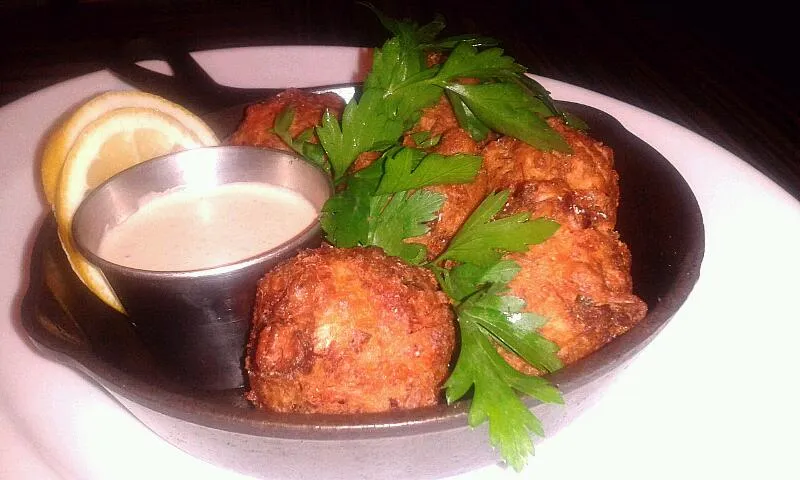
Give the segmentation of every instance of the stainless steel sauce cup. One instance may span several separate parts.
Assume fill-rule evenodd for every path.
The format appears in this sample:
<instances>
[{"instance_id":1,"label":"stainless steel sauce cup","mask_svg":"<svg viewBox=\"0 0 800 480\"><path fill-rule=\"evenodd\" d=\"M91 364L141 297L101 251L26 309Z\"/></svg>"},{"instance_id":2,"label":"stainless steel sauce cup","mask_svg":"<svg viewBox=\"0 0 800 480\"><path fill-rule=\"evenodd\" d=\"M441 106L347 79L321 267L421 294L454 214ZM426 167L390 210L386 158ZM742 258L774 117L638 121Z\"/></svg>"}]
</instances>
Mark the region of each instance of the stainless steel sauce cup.
<instances>
[{"instance_id":1,"label":"stainless steel sauce cup","mask_svg":"<svg viewBox=\"0 0 800 480\"><path fill-rule=\"evenodd\" d=\"M90 193L77 210L73 220L73 235L77 248L87 259L101 270L119 298L136 330L166 373L188 386L216 390L240 387L245 383L243 361L257 282L272 266L294 255L299 249L317 247L321 241L320 222L314 222L285 243L256 256L218 267L187 271L158 271L137 269L113 263L98 256L97 251L104 233L136 212L147 198L181 187L212 186L238 182L262 182L291 189L302 194L318 211L334 191L329 176L321 169L290 153L251 147L225 146L202 148L171 154L141 163L114 176Z\"/></svg>"}]
</instances>

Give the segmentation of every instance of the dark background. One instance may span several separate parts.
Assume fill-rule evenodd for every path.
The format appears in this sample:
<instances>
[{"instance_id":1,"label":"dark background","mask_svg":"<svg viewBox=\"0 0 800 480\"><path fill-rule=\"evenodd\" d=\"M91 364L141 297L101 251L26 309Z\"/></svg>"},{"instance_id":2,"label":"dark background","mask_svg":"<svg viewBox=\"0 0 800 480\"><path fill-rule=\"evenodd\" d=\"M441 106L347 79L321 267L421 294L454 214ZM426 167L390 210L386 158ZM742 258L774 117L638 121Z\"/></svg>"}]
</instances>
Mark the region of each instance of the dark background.
<instances>
[{"instance_id":1,"label":"dark background","mask_svg":"<svg viewBox=\"0 0 800 480\"><path fill-rule=\"evenodd\" d=\"M798 113L798 27L789 8L774 2L625 2L489 0L483 3L447 0L389 2L376 0L372 3L391 16L429 22L437 12L445 16L450 34L476 32L498 38L507 52L534 73L589 88L661 115L705 136L761 170L800 198L800 117ZM297 0L292 2L184 0L159 1L105 0L0 0L0 106L56 82L102 68L128 41L156 37L192 50L247 45L312 44L378 46L388 35L370 11L352 1Z\"/></svg>"}]
</instances>

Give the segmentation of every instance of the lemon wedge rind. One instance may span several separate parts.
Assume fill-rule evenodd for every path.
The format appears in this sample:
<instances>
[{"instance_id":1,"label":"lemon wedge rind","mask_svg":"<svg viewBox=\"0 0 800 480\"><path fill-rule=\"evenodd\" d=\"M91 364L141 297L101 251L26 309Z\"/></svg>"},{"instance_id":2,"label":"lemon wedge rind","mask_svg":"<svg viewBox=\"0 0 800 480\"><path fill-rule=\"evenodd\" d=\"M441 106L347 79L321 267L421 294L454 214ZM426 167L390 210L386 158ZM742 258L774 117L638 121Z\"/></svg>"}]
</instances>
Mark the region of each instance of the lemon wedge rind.
<instances>
[{"instance_id":1,"label":"lemon wedge rind","mask_svg":"<svg viewBox=\"0 0 800 480\"><path fill-rule=\"evenodd\" d=\"M105 92L94 97L76 109L62 124L55 128L45 144L41 157L40 170L43 193L49 205L53 208L64 162L71 148L84 129L93 122L113 110L124 108L145 108L155 110L172 117L193 132L202 144L208 146L217 145L219 142L213 130L200 118L181 106L156 95L133 90Z\"/></svg>"}]
</instances>

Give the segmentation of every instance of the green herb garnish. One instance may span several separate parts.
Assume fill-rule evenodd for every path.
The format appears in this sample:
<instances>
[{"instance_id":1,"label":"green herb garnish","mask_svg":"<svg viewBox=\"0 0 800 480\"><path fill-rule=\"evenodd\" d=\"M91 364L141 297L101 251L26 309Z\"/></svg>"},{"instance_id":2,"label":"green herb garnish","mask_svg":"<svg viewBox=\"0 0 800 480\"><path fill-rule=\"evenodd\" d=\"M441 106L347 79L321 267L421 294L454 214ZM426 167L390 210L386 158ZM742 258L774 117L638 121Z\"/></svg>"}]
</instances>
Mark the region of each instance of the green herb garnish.
<instances>
[{"instance_id":1,"label":"green herb garnish","mask_svg":"<svg viewBox=\"0 0 800 480\"><path fill-rule=\"evenodd\" d=\"M486 138L490 130L484 123L480 121L470 109L465 105L463 100L458 95L451 91L447 91L446 93L455 115L461 127L468 132L471 138L476 141L481 141Z\"/></svg>"},{"instance_id":2,"label":"green herb garnish","mask_svg":"<svg viewBox=\"0 0 800 480\"><path fill-rule=\"evenodd\" d=\"M525 393L543 402L563 403L560 393L544 379L523 374L509 366L497 351L498 344L516 354L541 371L551 372L563 366L556 355L557 346L535 332L544 322L544 318L523 311L525 305L522 299L506 294L508 284L520 269L514 261L500 259L502 252L526 249L528 245L543 242L559 227L557 223L547 220L531 220L518 214L499 219L492 219L505 205L508 195L506 191L487 197L468 219L450 243L449 247L431 266L443 290L453 299L461 333L461 349L455 368L445 385L447 401L451 403L461 398L472 388L473 396L468 419L472 427L489 420L490 441L513 468L521 470L534 448L529 434L545 435L540 423L519 397L517 392ZM446 258L460 262L456 267L444 267Z\"/></svg>"},{"instance_id":3,"label":"green herb garnish","mask_svg":"<svg viewBox=\"0 0 800 480\"><path fill-rule=\"evenodd\" d=\"M293 108L287 107L277 115L271 132L275 134L288 146L294 151L313 163L330 172L330 166L325 157L325 152L321 145L311 142L314 132L313 128L306 129L294 139L288 131L293 121L295 112Z\"/></svg>"},{"instance_id":4,"label":"green herb garnish","mask_svg":"<svg viewBox=\"0 0 800 480\"><path fill-rule=\"evenodd\" d=\"M376 192L380 194L398 192L416 189L431 185L467 183L472 181L481 165L483 159L477 155L459 154L448 156L437 154L427 154L423 151L409 148L402 148L393 155L386 156L384 164L384 175L381 179Z\"/></svg>"},{"instance_id":5,"label":"green herb garnish","mask_svg":"<svg viewBox=\"0 0 800 480\"><path fill-rule=\"evenodd\" d=\"M542 218L531 220L528 212L519 213L497 220L492 220L493 216L502 209L508 198L508 191L488 195L488 196L466 221L450 242L448 249L438 257L435 263L448 259L480 266L488 266L497 263L504 252L524 252L530 244L540 243L551 236L560 227L556 222Z\"/></svg>"},{"instance_id":6,"label":"green herb garnish","mask_svg":"<svg viewBox=\"0 0 800 480\"><path fill-rule=\"evenodd\" d=\"M488 420L490 440L510 466L520 471L533 451L531 434L544 435L541 425L519 396L524 393L545 402L564 403L559 391L543 378L522 374L510 366L497 351L503 347L542 372L551 372L561 367L556 346L536 332L545 319L525 311L524 300L508 294L508 285L520 269L519 265L502 257L507 253L525 251L529 245L543 242L559 228L557 223L522 213L496 218L508 200L509 191L489 194L453 237L444 253L428 262L425 246L407 240L425 234L445 198L424 186L472 182L481 164L480 157L469 155L446 156L424 152L440 140L426 131L410 134L418 149L400 146L401 137L419 117L422 110L446 95L460 124L475 140L485 139L490 129L516 138L544 150L570 151L567 142L544 121L548 116L566 116L556 109L546 90L523 73L525 69L503 53L494 40L472 35L435 40L445 25L440 16L425 26L393 20L376 11L383 25L395 35L375 51L373 68L365 81L362 94L348 103L340 121L328 111L316 131L329 161L333 178L340 189L323 207L321 222L327 240L338 247L379 246L387 253L431 270L452 302L461 329L460 352L454 370L445 385L447 401L452 403L473 392L468 423L474 427ZM361 171L349 172L350 167L361 152L382 151L380 158ZM450 52L444 64L426 67L425 50ZM460 81L464 78L477 79L477 83Z\"/></svg>"},{"instance_id":7,"label":"green herb garnish","mask_svg":"<svg viewBox=\"0 0 800 480\"><path fill-rule=\"evenodd\" d=\"M524 68L497 48L489 48L481 51L475 46L487 43L483 38L469 36L460 41L455 37L438 44L434 38L445 25L439 16L430 24L419 26L413 23L394 21L377 12L383 24L395 35L374 52L372 69L365 81L361 98L353 98L346 107L340 123L330 111L324 115L322 125L317 128L317 134L332 166L335 181L341 179L359 154L369 151L383 151L394 145L419 116L420 110L434 104L446 90L463 102L459 117L466 129L479 135L479 122L491 129L517 138L538 148L548 150L571 151L568 145L543 119L558 114L546 93L528 83ZM427 67L425 62L426 46L436 45L438 49L453 48L444 64ZM460 80L467 77L481 80L478 84L461 84ZM467 118L476 119L470 123Z\"/></svg>"},{"instance_id":8,"label":"green herb garnish","mask_svg":"<svg viewBox=\"0 0 800 480\"><path fill-rule=\"evenodd\" d=\"M383 100L381 91L376 89L365 89L359 100L353 99L347 105L343 113L341 125L332 112L328 111L323 115L322 125L317 128L317 135L328 156L335 179L340 179L359 155L368 151L382 151L395 144L405 129L405 125L388 103Z\"/></svg>"},{"instance_id":9,"label":"green herb garnish","mask_svg":"<svg viewBox=\"0 0 800 480\"><path fill-rule=\"evenodd\" d=\"M431 154L412 148L395 146L364 170L348 175L342 179L346 187L331 198L322 209L321 224L329 241L339 247L350 247L361 245L381 246L389 255L398 256L413 264L420 264L426 257L426 249L421 245L407 243L403 240L425 234L428 229L425 224L434 218L444 199L440 194L419 189L430 185L472 182L481 164L481 157L462 154L450 156Z\"/></svg>"}]
</instances>

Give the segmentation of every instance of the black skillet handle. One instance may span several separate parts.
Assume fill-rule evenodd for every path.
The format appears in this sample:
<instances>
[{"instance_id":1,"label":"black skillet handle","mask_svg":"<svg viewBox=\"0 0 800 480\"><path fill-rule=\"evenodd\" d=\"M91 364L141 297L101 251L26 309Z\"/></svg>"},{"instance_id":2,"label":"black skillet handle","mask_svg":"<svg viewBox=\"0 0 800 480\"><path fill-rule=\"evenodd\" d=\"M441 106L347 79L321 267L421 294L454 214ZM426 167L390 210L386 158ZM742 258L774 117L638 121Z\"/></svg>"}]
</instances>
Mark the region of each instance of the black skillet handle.
<instances>
[{"instance_id":1,"label":"black skillet handle","mask_svg":"<svg viewBox=\"0 0 800 480\"><path fill-rule=\"evenodd\" d=\"M224 86L219 84L199 65L186 48L173 42L165 42L147 38L130 41L122 47L117 57L108 60L107 68L120 79L140 90L158 95L181 105L198 115L203 115L237 105L255 102L269 98L282 90L274 88L261 88L249 89ZM154 59L166 61L173 71L173 75L162 74L137 65L137 61Z\"/></svg>"}]
</instances>

